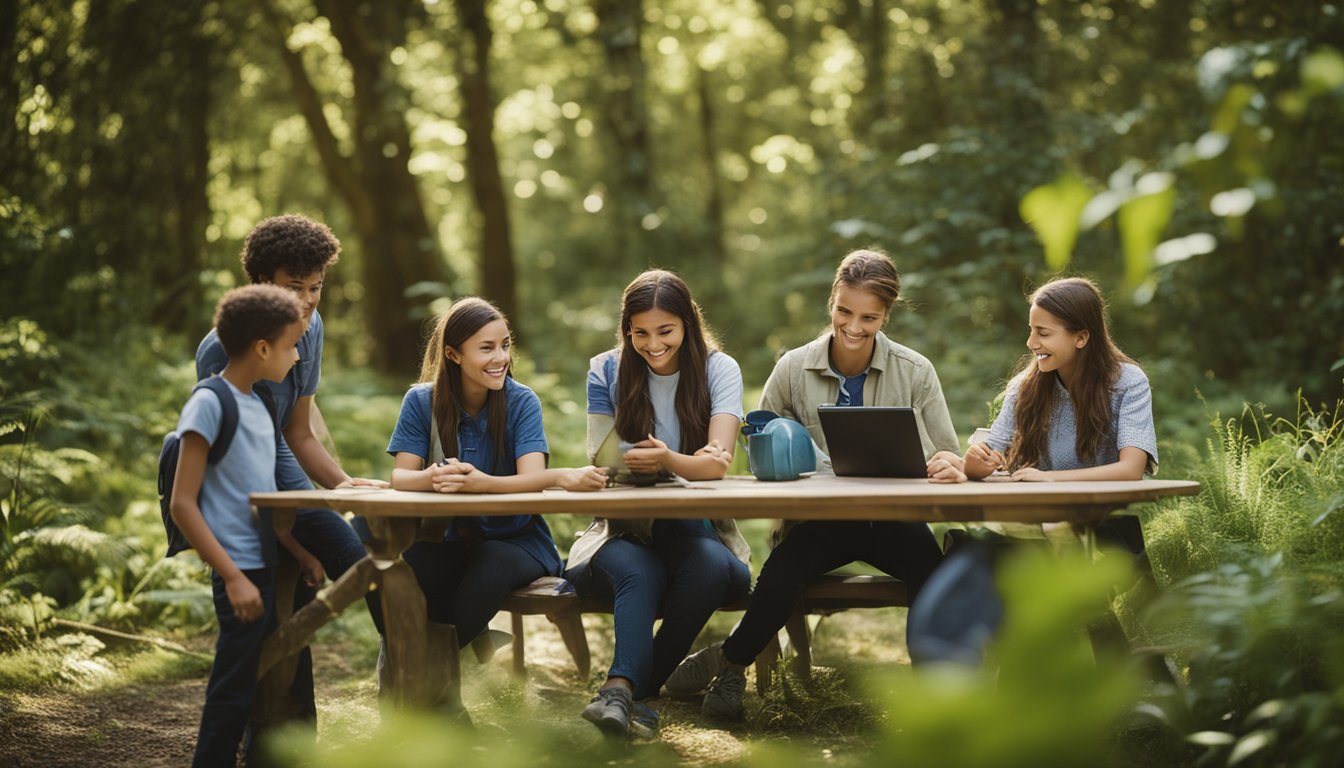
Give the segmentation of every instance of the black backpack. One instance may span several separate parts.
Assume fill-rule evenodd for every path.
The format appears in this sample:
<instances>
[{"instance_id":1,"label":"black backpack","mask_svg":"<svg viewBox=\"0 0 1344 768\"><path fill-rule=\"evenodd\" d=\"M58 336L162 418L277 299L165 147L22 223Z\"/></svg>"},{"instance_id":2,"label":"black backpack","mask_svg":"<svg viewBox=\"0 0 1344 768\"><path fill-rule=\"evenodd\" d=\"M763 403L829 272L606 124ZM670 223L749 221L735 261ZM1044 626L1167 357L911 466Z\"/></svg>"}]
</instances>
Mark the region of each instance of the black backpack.
<instances>
[{"instance_id":1,"label":"black backpack","mask_svg":"<svg viewBox=\"0 0 1344 768\"><path fill-rule=\"evenodd\" d=\"M174 430L165 435L158 463L157 482L161 515L169 547L164 557L171 557L182 551L191 549L191 545L177 527L171 516L171 502L181 443L181 436ZM207 455L207 465L216 464L226 455L237 429L239 418L238 404L227 383L222 377L217 374L198 382L192 389L192 394L201 389L211 390L221 402L222 410L219 432ZM260 386L253 390L258 393L271 416L275 427L277 446L281 435L276 411L269 391Z\"/></svg>"}]
</instances>

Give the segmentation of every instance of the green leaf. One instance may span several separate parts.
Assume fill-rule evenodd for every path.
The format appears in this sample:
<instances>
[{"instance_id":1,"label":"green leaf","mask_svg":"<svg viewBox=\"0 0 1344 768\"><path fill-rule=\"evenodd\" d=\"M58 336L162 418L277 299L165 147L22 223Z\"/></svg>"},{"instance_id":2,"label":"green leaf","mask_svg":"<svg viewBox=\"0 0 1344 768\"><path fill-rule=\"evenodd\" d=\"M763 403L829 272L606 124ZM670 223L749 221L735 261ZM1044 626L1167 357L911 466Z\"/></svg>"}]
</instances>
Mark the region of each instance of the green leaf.
<instances>
[{"instance_id":1,"label":"green leaf","mask_svg":"<svg viewBox=\"0 0 1344 768\"><path fill-rule=\"evenodd\" d=\"M1241 738L1233 749L1228 759L1227 765L1231 767L1272 743L1274 739L1274 732L1270 730L1257 730Z\"/></svg>"},{"instance_id":2,"label":"green leaf","mask_svg":"<svg viewBox=\"0 0 1344 768\"><path fill-rule=\"evenodd\" d=\"M1228 88L1226 95L1217 110L1212 121L1211 130L1228 135L1233 134L1241 122L1241 115L1250 103L1257 93L1255 89L1246 83L1238 83Z\"/></svg>"},{"instance_id":3,"label":"green leaf","mask_svg":"<svg viewBox=\"0 0 1344 768\"><path fill-rule=\"evenodd\" d=\"M1311 97L1332 91L1344 85L1344 56L1332 48L1324 47L1313 52L1304 59L1301 68L1301 77L1306 95Z\"/></svg>"},{"instance_id":4,"label":"green leaf","mask_svg":"<svg viewBox=\"0 0 1344 768\"><path fill-rule=\"evenodd\" d=\"M1092 197L1090 189L1076 174L1066 173L1052 183L1035 188L1025 195L1020 204L1020 214L1025 222L1031 226L1044 245L1046 264L1053 272L1067 268L1079 230L1080 215Z\"/></svg>"},{"instance_id":5,"label":"green leaf","mask_svg":"<svg viewBox=\"0 0 1344 768\"><path fill-rule=\"evenodd\" d=\"M1234 743L1235 737L1231 734L1223 732L1213 731L1201 731L1190 734L1186 737L1186 741L1195 744L1203 746L1226 746Z\"/></svg>"},{"instance_id":6,"label":"green leaf","mask_svg":"<svg viewBox=\"0 0 1344 768\"><path fill-rule=\"evenodd\" d=\"M1138 287L1147 279L1154 265L1154 253L1162 233L1172 217L1176 196L1170 174L1149 174L1139 181L1137 187L1141 194L1122 205L1118 213L1118 222L1123 246L1126 283L1132 289Z\"/></svg>"}]
</instances>

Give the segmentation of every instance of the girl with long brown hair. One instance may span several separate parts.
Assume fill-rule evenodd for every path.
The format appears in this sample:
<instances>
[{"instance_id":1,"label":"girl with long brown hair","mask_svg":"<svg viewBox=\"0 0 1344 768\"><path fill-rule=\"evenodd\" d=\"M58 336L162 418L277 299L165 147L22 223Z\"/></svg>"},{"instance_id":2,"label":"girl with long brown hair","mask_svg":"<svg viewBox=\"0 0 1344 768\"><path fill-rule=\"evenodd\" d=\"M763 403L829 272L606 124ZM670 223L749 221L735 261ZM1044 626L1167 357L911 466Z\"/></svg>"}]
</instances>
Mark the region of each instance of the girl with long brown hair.
<instances>
[{"instance_id":1,"label":"girl with long brown hair","mask_svg":"<svg viewBox=\"0 0 1344 768\"><path fill-rule=\"evenodd\" d=\"M534 392L511 377L511 334L505 318L495 306L478 297L460 299L438 319L423 358L419 382L408 390L387 450L394 458L393 489L447 493L501 493L535 491L556 485L572 491L599 490L606 484L606 472L591 466L579 469L547 469L548 452L539 399ZM425 595L429 620L456 625L459 644L465 646L482 632L509 592L545 575L558 575L562 567L548 526L539 515L457 517L442 541L419 541L403 554ZM369 609L381 634L383 629L379 598L375 591L368 596ZM356 527L368 539L367 524L357 518Z\"/></svg>"},{"instance_id":2,"label":"girl with long brown hair","mask_svg":"<svg viewBox=\"0 0 1344 768\"><path fill-rule=\"evenodd\" d=\"M650 270L638 276L623 293L618 347L592 358L588 378L588 454L625 466L634 477L676 476L690 480L715 480L724 477L732 458L735 437L742 418L742 377L736 361L718 349L685 282L668 271ZM745 595L750 583L749 550L733 521L683 520L615 521L597 519L572 547L566 576L581 591L614 601L615 653L607 680L581 715L612 737L650 736L657 728L657 714L639 700L657 695L663 681L684 656L714 610ZM656 635L652 630L661 608L662 623Z\"/></svg>"},{"instance_id":3,"label":"girl with long brown hair","mask_svg":"<svg viewBox=\"0 0 1344 768\"><path fill-rule=\"evenodd\" d=\"M965 473L975 481L1004 468L1015 481L1086 480L1136 480L1156 471L1158 458L1149 383L1141 368L1115 345L1107 327L1103 297L1095 284L1084 277L1054 279L1038 288L1030 297L1028 348L1019 372L1007 385L1003 404L986 441L971 446L965 454Z\"/></svg>"}]
</instances>

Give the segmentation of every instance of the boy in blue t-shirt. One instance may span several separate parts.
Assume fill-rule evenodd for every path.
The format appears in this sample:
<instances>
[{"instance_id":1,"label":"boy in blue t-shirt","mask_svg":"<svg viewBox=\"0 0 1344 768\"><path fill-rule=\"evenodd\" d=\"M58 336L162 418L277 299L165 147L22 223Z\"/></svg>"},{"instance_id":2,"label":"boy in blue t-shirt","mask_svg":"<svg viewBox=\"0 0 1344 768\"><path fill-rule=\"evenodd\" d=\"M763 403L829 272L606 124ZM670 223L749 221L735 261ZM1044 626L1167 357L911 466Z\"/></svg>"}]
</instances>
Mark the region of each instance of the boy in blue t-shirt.
<instances>
[{"instance_id":1,"label":"boy in blue t-shirt","mask_svg":"<svg viewBox=\"0 0 1344 768\"><path fill-rule=\"evenodd\" d=\"M212 585L220 632L204 705L193 766L234 765L255 693L262 642L274 624L274 581L264 556L263 537L249 500L250 493L276 490L276 434L270 411L254 389L258 381L282 381L299 358L297 344L304 331L302 306L293 293L272 285L254 285L232 290L220 300L213 322L229 360L221 373L238 405L238 426L227 453L216 464L207 464L207 453L219 433L223 407L215 392L198 389L184 406L177 427L181 443L171 502L171 517L194 549L212 569ZM313 557L291 538L281 542L300 562Z\"/></svg>"},{"instance_id":2,"label":"boy in blue t-shirt","mask_svg":"<svg viewBox=\"0 0 1344 768\"><path fill-rule=\"evenodd\" d=\"M298 342L299 361L278 382L258 381L258 391L274 407L282 434L277 446L275 474L278 490L310 490L315 482L327 488L358 486L388 487L387 481L351 477L343 470L318 439L315 428L322 418L313 400L321 377L324 334L322 317L317 310L328 268L338 260L341 244L328 227L302 215L288 214L263 219L248 234L240 257L244 270L252 284L271 284L291 291L300 301L304 330ZM281 535L282 559L291 551L289 536L310 554L297 560L303 578L293 598L296 611L313 599L325 573L333 581L366 555L365 547L343 517L331 509L299 509L292 531ZM306 646L300 654L290 694L290 713L312 722L316 722L311 653ZM230 360L217 330L211 330L202 340L195 355L198 381L220 372Z\"/></svg>"}]
</instances>

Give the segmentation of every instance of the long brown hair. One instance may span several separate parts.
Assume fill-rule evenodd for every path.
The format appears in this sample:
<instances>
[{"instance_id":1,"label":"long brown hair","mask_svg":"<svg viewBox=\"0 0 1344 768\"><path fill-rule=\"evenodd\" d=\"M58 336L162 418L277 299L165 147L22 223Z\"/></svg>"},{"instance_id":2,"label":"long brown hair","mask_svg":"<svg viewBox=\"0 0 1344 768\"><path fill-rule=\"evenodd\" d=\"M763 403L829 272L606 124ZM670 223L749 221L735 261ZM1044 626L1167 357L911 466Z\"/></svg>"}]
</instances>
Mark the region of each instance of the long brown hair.
<instances>
[{"instance_id":1,"label":"long brown hair","mask_svg":"<svg viewBox=\"0 0 1344 768\"><path fill-rule=\"evenodd\" d=\"M1134 363L1113 343L1106 323L1104 300L1096 284L1085 278L1058 278L1041 286L1030 296L1030 303L1057 317L1071 333L1088 332L1088 342L1078 351L1068 395L1072 399L1077 420L1075 450L1080 461L1094 460L1104 440L1111 438L1112 390L1120 375L1122 363ZM1006 456L1010 467L1038 466L1046 453L1057 371L1041 372L1033 354L1027 353L1021 363L1021 380L1015 408L1016 430Z\"/></svg>"},{"instance_id":2,"label":"long brown hair","mask_svg":"<svg viewBox=\"0 0 1344 768\"><path fill-rule=\"evenodd\" d=\"M461 353L463 344L486 325L496 320L508 320L494 305L479 297L466 297L455 302L437 321L426 347L419 378L420 383L432 383L432 411L444 457L456 458L459 451L457 436L459 413L463 406L461 366L447 357L448 346ZM506 389L488 391L486 398L488 429L494 449L494 467L477 467L488 473L497 474L502 462L507 462L505 442L507 422L507 400ZM512 379L512 361L505 376Z\"/></svg>"},{"instance_id":3,"label":"long brown hair","mask_svg":"<svg viewBox=\"0 0 1344 768\"><path fill-rule=\"evenodd\" d=\"M654 429L654 412L648 384L648 364L634 348L631 334L633 315L655 309L667 311L683 322L683 340L677 352L679 377L675 400L675 408L681 432L681 445L672 448L690 454L707 444L711 405L707 379L707 363L709 351L718 349L718 344L703 322L700 309L691 296L690 289L680 277L665 270L649 270L636 277L624 290L618 343L619 347L618 390L616 414L616 430L621 439L633 443L645 439Z\"/></svg>"}]
</instances>

